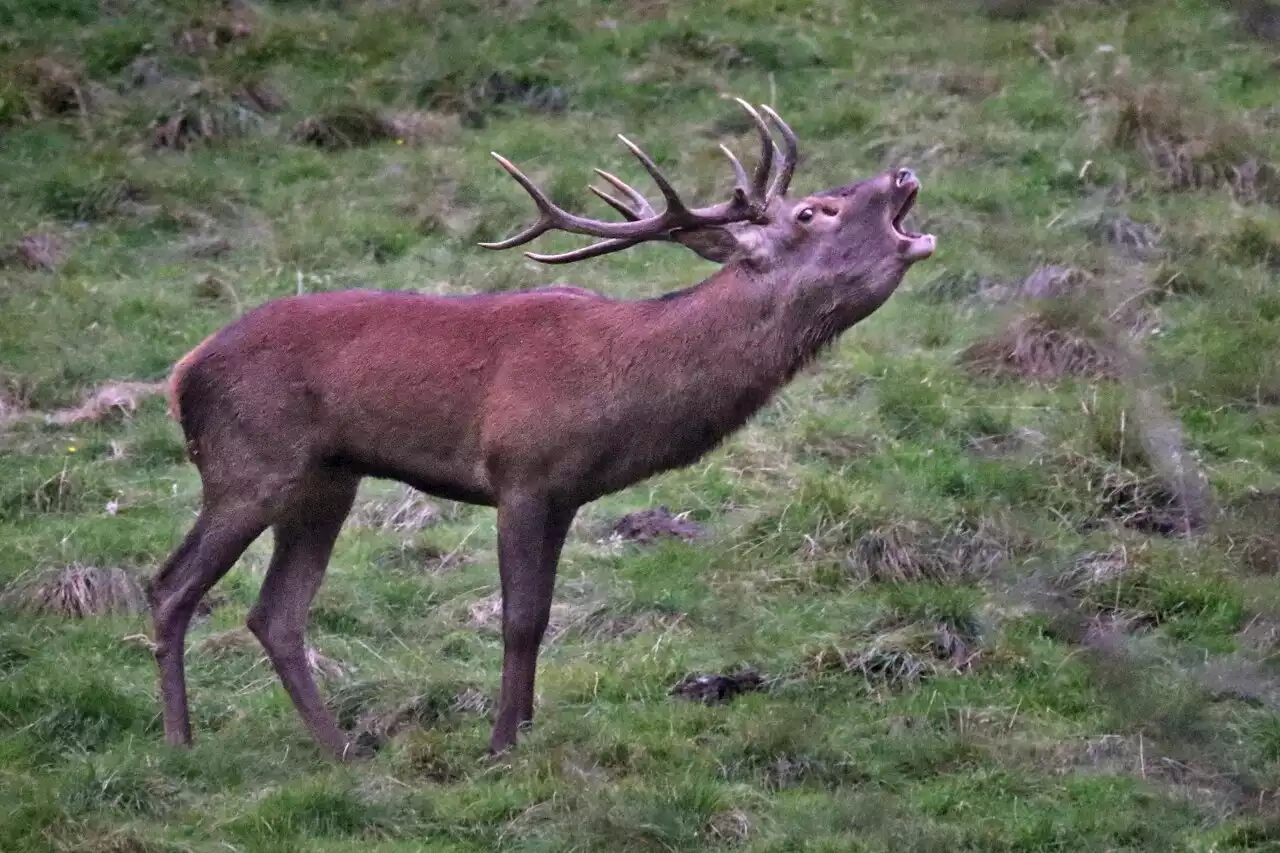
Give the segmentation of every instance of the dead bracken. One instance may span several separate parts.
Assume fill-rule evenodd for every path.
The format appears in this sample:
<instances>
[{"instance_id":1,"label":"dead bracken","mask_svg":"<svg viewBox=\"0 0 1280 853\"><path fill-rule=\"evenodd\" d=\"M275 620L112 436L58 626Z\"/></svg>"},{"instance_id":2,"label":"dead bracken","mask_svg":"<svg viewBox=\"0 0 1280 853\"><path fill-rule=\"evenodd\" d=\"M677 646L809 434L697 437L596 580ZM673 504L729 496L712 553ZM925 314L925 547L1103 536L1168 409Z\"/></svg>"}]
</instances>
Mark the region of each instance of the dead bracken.
<instances>
[{"instance_id":1,"label":"dead bracken","mask_svg":"<svg viewBox=\"0 0 1280 853\"><path fill-rule=\"evenodd\" d=\"M1008 558L1009 548L1004 538L990 522L982 520L976 526L963 523L945 529L915 520L891 522L870 531L859 539L845 561L847 570L859 581L905 583L924 581L943 583L962 583L988 575Z\"/></svg>"},{"instance_id":2,"label":"dead bracken","mask_svg":"<svg viewBox=\"0 0 1280 853\"><path fill-rule=\"evenodd\" d=\"M70 616L80 618L103 615L135 614L145 612L148 608L145 594L140 584L131 572L119 567L103 568L76 564L70 566L45 570L15 584L0 594L0 601L19 610L39 615Z\"/></svg>"},{"instance_id":3,"label":"dead bracken","mask_svg":"<svg viewBox=\"0 0 1280 853\"><path fill-rule=\"evenodd\" d=\"M1012 377L1042 381L1050 381L1068 377L1095 379L1113 379L1118 377L1118 370L1113 358L1098 341L1055 323L1053 319L1040 312L1018 317L1001 332L989 338L975 342L960 353L959 362L975 375L1002 378Z\"/></svg>"}]
</instances>

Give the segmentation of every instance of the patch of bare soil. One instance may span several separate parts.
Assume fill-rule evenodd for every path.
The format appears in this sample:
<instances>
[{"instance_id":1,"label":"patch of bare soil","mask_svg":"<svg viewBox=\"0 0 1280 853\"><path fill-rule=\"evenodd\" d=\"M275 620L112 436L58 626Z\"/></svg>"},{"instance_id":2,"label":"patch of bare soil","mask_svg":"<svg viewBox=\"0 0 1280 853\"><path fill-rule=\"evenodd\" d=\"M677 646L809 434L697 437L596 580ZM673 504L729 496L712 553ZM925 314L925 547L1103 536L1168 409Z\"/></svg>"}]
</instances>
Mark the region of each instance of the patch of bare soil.
<instances>
[{"instance_id":1,"label":"patch of bare soil","mask_svg":"<svg viewBox=\"0 0 1280 853\"><path fill-rule=\"evenodd\" d=\"M66 257L65 241L53 234L26 234L9 248L0 251L0 267L13 266L36 270L55 271Z\"/></svg>"},{"instance_id":2,"label":"patch of bare soil","mask_svg":"<svg viewBox=\"0 0 1280 853\"><path fill-rule=\"evenodd\" d=\"M960 353L959 362L975 375L998 378L1013 377L1038 381L1050 381L1070 376L1094 379L1115 379L1118 373L1113 357L1107 352L1103 344L1070 328L1057 324L1054 318L1041 313L1033 313L1015 318L1004 330L989 338L975 342Z\"/></svg>"},{"instance_id":3,"label":"patch of bare soil","mask_svg":"<svg viewBox=\"0 0 1280 853\"><path fill-rule=\"evenodd\" d=\"M1002 532L984 518L976 526L964 522L944 529L917 520L898 520L879 527L862 536L845 559L846 570L858 580L871 582L902 583L925 581L940 583L962 583L981 578L998 568L1009 556L1009 544Z\"/></svg>"},{"instance_id":4,"label":"patch of bare soil","mask_svg":"<svg viewBox=\"0 0 1280 853\"><path fill-rule=\"evenodd\" d=\"M76 565L39 572L12 585L0 595L0 602L26 612L42 615L56 615L80 618L99 615L135 614L147 611L148 605L143 588L131 572L121 568L102 568Z\"/></svg>"},{"instance_id":5,"label":"patch of bare soil","mask_svg":"<svg viewBox=\"0 0 1280 853\"><path fill-rule=\"evenodd\" d=\"M392 140L408 144L420 144L431 141L446 141L455 135L459 127L456 117L421 111L405 111L390 113L360 106L350 105L335 108L323 114L305 119L294 126L290 133L290 140L331 151L344 150Z\"/></svg>"},{"instance_id":6,"label":"patch of bare soil","mask_svg":"<svg viewBox=\"0 0 1280 853\"><path fill-rule=\"evenodd\" d=\"M136 411L140 401L152 396L161 395L165 392L165 382L154 383L125 381L108 384L95 389L84 396L80 405L55 411L45 416L49 424L64 425L88 422L98 423L120 415L130 415Z\"/></svg>"},{"instance_id":7,"label":"patch of bare soil","mask_svg":"<svg viewBox=\"0 0 1280 853\"><path fill-rule=\"evenodd\" d=\"M753 668L748 668L725 674L689 674L671 687L667 693L676 697L709 705L724 704L739 695L764 689L764 680L758 671Z\"/></svg>"},{"instance_id":8,"label":"patch of bare soil","mask_svg":"<svg viewBox=\"0 0 1280 853\"><path fill-rule=\"evenodd\" d=\"M686 541L693 541L701 538L705 533L705 529L700 525L688 519L686 514L672 514L667 506L643 509L626 514L616 521L610 529L610 535L625 540L644 544L648 544L662 537L673 537Z\"/></svg>"}]
</instances>

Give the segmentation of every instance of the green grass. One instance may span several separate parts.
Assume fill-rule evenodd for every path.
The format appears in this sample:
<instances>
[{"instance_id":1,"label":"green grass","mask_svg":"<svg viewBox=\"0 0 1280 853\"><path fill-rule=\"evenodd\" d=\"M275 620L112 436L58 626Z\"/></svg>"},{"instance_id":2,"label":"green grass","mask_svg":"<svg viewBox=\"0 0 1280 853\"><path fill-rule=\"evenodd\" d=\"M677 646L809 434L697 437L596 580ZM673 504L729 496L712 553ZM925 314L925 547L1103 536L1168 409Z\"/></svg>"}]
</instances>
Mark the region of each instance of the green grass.
<instances>
[{"instance_id":1,"label":"green grass","mask_svg":"<svg viewBox=\"0 0 1280 853\"><path fill-rule=\"evenodd\" d=\"M1280 695L1275 470L1280 461L1280 216L1274 44L1253 39L1226 5L1208 0L829 4L808 0L254 3L231 11L196 0L0 2L0 542L0 785L2 851L318 851L1231 851L1280 849ZM717 141L750 156L753 132L721 92L775 105L802 138L797 193L833 185L906 161L925 182L916 222L939 236L937 256L912 271L900 292L714 455L586 507L568 542L539 679L537 726L500 762L483 758L502 649L492 606L498 588L492 511L451 504L397 527L395 485L367 482L314 609L309 641L328 662L322 687L345 726L385 740L373 760L340 768L320 758L257 646L238 633L259 586L271 539L258 541L216 590L190 637L188 667L197 745L185 753L163 747L144 615L31 616L17 594L35 573L78 564L150 574L182 537L198 503L198 479L157 396L101 421L55 425L40 418L110 381L158 381L189 347L246 308L285 294L360 286L442 292L500 291L566 281L633 298L691 285L713 268L678 248L647 247L562 269L475 247L531 220L533 206L487 154L496 149L539 178L558 202L591 210L590 166L638 175L616 132L638 141L688 194L707 204L729 185ZM1110 352L1123 341L1142 368L1033 380L975 370L959 356L1033 310L1052 328ZM1178 503L1163 444L1149 440L1153 398L1180 431L1182 459L1208 480L1217 508L1193 536L1168 535ZM605 537L621 513L658 504L691 514L708 536L641 547ZM756 666L767 688L708 707L667 693L689 672L725 673ZM1083 269L1083 290L1036 305L1005 298L1044 265ZM8 249L32 233L55 239L56 269L30 268ZM320 116L351 145L310 132Z\"/></svg>"}]
</instances>

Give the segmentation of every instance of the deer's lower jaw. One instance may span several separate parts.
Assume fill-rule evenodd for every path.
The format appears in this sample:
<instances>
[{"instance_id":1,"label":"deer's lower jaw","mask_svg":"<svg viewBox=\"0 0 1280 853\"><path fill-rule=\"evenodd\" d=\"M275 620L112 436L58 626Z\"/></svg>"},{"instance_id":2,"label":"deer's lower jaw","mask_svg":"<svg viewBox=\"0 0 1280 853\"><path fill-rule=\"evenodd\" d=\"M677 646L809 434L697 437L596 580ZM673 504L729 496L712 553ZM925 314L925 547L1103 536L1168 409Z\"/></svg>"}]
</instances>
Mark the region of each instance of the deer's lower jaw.
<instances>
[{"instance_id":1,"label":"deer's lower jaw","mask_svg":"<svg viewBox=\"0 0 1280 853\"><path fill-rule=\"evenodd\" d=\"M928 258L934 253L936 246L936 241L934 236L930 234L910 234L899 234L899 251L901 256L909 262L914 262Z\"/></svg>"}]
</instances>

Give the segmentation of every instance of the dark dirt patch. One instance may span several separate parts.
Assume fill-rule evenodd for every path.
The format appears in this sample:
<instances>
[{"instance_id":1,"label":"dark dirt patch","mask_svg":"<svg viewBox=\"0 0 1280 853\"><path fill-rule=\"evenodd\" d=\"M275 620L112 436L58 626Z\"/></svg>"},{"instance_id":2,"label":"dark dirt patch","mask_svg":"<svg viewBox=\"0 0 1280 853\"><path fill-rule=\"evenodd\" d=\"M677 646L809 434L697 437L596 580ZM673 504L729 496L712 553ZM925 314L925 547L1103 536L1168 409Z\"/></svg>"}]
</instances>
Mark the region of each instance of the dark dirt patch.
<instances>
[{"instance_id":1,"label":"dark dirt patch","mask_svg":"<svg viewBox=\"0 0 1280 853\"><path fill-rule=\"evenodd\" d=\"M10 248L0 252L0 267L13 266L37 270L54 271L61 265L67 254L65 242L60 238L51 234L29 234L22 237Z\"/></svg>"},{"instance_id":2,"label":"dark dirt patch","mask_svg":"<svg viewBox=\"0 0 1280 853\"><path fill-rule=\"evenodd\" d=\"M980 12L989 17L998 20L1019 21L1026 20L1044 12L1060 4L1062 0L978 0L977 5Z\"/></svg>"},{"instance_id":3,"label":"dark dirt patch","mask_svg":"<svg viewBox=\"0 0 1280 853\"><path fill-rule=\"evenodd\" d=\"M68 616L79 618L98 615L143 613L149 609L143 589L133 574L125 569L73 565L43 571L15 584L0 594L0 602L34 614Z\"/></svg>"},{"instance_id":4,"label":"dark dirt patch","mask_svg":"<svg viewBox=\"0 0 1280 853\"><path fill-rule=\"evenodd\" d=\"M683 514L674 516L666 506L640 510L626 514L613 524L609 531L611 535L642 544L648 544L662 537L674 537L686 541L694 541L704 536L705 530L702 526L689 520Z\"/></svg>"},{"instance_id":5,"label":"dark dirt patch","mask_svg":"<svg viewBox=\"0 0 1280 853\"><path fill-rule=\"evenodd\" d=\"M992 524L984 520L975 525L965 522L944 528L916 520L893 521L861 536L845 559L846 570L859 581L894 583L925 581L939 583L962 583L984 577L999 567L1009 557L1009 545L1002 533Z\"/></svg>"},{"instance_id":6,"label":"dark dirt patch","mask_svg":"<svg viewBox=\"0 0 1280 853\"><path fill-rule=\"evenodd\" d=\"M1235 8L1241 28L1247 33L1255 38L1272 43L1280 43L1280 4L1272 0L1232 0L1227 4Z\"/></svg>"},{"instance_id":7,"label":"dark dirt patch","mask_svg":"<svg viewBox=\"0 0 1280 853\"><path fill-rule=\"evenodd\" d=\"M752 667L727 674L691 674L682 679L669 689L668 694L684 699L710 705L723 704L744 693L758 691L764 689L764 680L758 671Z\"/></svg>"},{"instance_id":8,"label":"dark dirt patch","mask_svg":"<svg viewBox=\"0 0 1280 853\"><path fill-rule=\"evenodd\" d=\"M974 375L998 378L1016 378L1040 381L1051 381L1067 377L1078 377L1098 380L1118 378L1118 368L1113 357L1100 342L1061 322L1060 318L1041 312L1016 317L1004 330L989 338L977 341L961 352L958 361Z\"/></svg>"}]
</instances>

